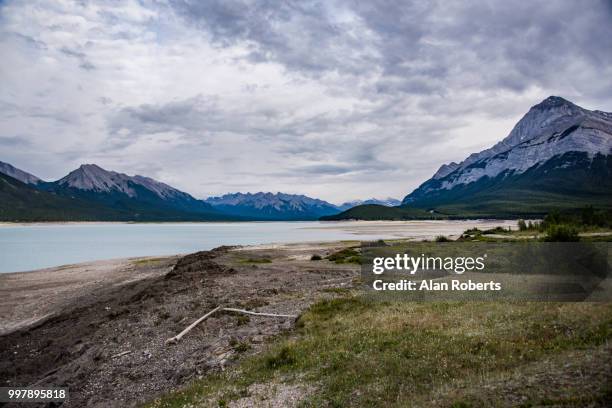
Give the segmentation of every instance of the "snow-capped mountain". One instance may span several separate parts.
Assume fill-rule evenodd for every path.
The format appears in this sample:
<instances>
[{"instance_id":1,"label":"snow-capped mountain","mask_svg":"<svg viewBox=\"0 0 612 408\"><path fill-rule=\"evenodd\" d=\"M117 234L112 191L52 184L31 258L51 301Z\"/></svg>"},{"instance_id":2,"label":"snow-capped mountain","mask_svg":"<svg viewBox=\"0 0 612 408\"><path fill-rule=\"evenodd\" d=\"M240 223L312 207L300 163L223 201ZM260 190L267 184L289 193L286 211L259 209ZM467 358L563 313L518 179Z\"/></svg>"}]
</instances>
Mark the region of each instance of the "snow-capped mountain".
<instances>
[{"instance_id":1,"label":"snow-capped mountain","mask_svg":"<svg viewBox=\"0 0 612 408\"><path fill-rule=\"evenodd\" d=\"M255 193L237 193L227 194L217 197L211 197L205 200L206 203L210 204L215 208L225 213L264 220L298 220L317 219L322 216L338 213L339 211L337 207L325 201L308 197L303 195L296 195L280 193L260 192Z\"/></svg>"},{"instance_id":2,"label":"snow-capped mountain","mask_svg":"<svg viewBox=\"0 0 612 408\"><path fill-rule=\"evenodd\" d=\"M359 205L365 205L372 204L381 205L389 207L397 206L401 204L400 200L393 198L389 197L385 199L380 199L372 198L364 200L356 200L343 203L337 206L338 210L344 211Z\"/></svg>"},{"instance_id":3,"label":"snow-capped mountain","mask_svg":"<svg viewBox=\"0 0 612 408\"><path fill-rule=\"evenodd\" d=\"M35 185L41 182L42 180L35 176L31 174L17 168L8 163L0 161L0 173L4 174L20 181L27 184Z\"/></svg>"},{"instance_id":4,"label":"snow-capped mountain","mask_svg":"<svg viewBox=\"0 0 612 408\"><path fill-rule=\"evenodd\" d=\"M612 152L612 113L584 109L560 97L552 96L531 108L528 112L515 126L507 137L490 148L471 155L462 162L443 165L432 177L403 199L403 205L426 206L434 207L438 204L467 199L471 195L502 187L502 182L507 184L521 175L521 184L528 188L535 185L536 181L532 176L530 184L526 182L527 172L531 176L554 163L555 168L549 168L539 177L549 178L560 169L569 169L579 164L581 170L586 162L593 163L594 160L604 160L603 167L608 166L605 162ZM543 180L538 180L539 186L551 191L563 189L563 185L542 186ZM605 176L605 169L598 176Z\"/></svg>"}]
</instances>

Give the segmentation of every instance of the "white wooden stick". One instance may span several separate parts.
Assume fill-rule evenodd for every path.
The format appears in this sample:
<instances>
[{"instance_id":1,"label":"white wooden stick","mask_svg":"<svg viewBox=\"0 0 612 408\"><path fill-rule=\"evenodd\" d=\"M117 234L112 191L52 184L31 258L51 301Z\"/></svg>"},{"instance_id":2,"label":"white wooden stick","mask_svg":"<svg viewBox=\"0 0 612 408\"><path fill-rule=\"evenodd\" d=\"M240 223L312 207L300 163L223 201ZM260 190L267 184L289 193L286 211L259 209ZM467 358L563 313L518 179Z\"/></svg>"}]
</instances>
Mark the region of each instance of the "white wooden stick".
<instances>
[{"instance_id":1,"label":"white wooden stick","mask_svg":"<svg viewBox=\"0 0 612 408\"><path fill-rule=\"evenodd\" d=\"M247 310L232 308L224 308L221 310L240 313L258 316L276 317L297 318L297 315L283 314L264 313L248 311Z\"/></svg>"},{"instance_id":2,"label":"white wooden stick","mask_svg":"<svg viewBox=\"0 0 612 408\"><path fill-rule=\"evenodd\" d=\"M126 351L116 354L110 357L112 358L116 358L132 353L132 352L133 351L130 350Z\"/></svg>"},{"instance_id":3,"label":"white wooden stick","mask_svg":"<svg viewBox=\"0 0 612 408\"><path fill-rule=\"evenodd\" d=\"M226 311L246 314L258 316L274 317L291 318L297 318L297 315L283 314L264 313L248 311L248 310L232 308L221 308L221 306L218 306L194 322L177 335L173 337L166 340L166 344L176 343L186 334L196 326L204 320L216 312L220 310Z\"/></svg>"},{"instance_id":4,"label":"white wooden stick","mask_svg":"<svg viewBox=\"0 0 612 408\"><path fill-rule=\"evenodd\" d=\"M204 320L216 312L221 309L221 306L218 306L203 316L201 317L190 325L177 335L173 337L166 340L166 344L175 343L179 341L182 337L195 327Z\"/></svg>"}]
</instances>

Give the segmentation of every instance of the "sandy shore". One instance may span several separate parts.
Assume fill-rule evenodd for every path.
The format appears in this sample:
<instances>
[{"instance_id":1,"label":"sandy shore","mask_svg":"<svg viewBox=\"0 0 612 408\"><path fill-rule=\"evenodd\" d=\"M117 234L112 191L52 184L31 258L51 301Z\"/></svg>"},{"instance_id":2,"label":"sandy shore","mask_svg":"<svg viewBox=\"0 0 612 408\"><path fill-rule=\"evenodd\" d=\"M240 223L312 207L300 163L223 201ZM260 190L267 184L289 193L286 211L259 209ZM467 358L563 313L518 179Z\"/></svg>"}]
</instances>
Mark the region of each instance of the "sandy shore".
<instances>
[{"instance_id":1,"label":"sandy shore","mask_svg":"<svg viewBox=\"0 0 612 408\"><path fill-rule=\"evenodd\" d=\"M176 255L169 257L148 257L117 259L98 261L41 269L36 271L0 274L0 335L25 327L32 325L60 312L63 307L81 297L85 297L98 290L112 286L118 286L167 273L180 256Z\"/></svg>"}]
</instances>

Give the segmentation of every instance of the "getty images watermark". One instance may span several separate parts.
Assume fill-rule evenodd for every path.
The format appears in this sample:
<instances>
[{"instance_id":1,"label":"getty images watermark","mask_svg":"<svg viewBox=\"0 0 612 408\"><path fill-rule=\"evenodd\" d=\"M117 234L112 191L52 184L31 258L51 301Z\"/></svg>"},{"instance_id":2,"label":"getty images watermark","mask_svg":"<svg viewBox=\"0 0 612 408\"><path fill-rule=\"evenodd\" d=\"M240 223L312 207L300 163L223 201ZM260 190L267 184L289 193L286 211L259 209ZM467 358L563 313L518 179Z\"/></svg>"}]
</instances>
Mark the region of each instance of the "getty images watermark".
<instances>
[{"instance_id":1,"label":"getty images watermark","mask_svg":"<svg viewBox=\"0 0 612 408\"><path fill-rule=\"evenodd\" d=\"M374 296L383 299L393 298L411 300L537 300L548 301L612 301L608 257L609 243L525 243L486 243L482 242L448 243L416 242L377 243L362 243L361 249L362 267L362 281L368 291Z\"/></svg>"},{"instance_id":2,"label":"getty images watermark","mask_svg":"<svg viewBox=\"0 0 612 408\"><path fill-rule=\"evenodd\" d=\"M423 253L419 256L411 256L406 253L388 257L374 257L372 264L372 274L380 275L387 271L404 272L410 275L415 275L421 271L433 271L444 270L459 275L472 271L484 271L487 254L477 257L455 257L427 256ZM470 280L466 282L456 279L452 279L448 282L444 281L436 281L432 279L412 280L404 279L394 282L387 282L382 279L375 279L372 284L373 290L407 290L412 291L417 290L421 291L425 290L442 291L454 290L458 291L475 290L481 291L486 290L498 291L502 289L502 283L491 280L487 282L474 282Z\"/></svg>"}]
</instances>

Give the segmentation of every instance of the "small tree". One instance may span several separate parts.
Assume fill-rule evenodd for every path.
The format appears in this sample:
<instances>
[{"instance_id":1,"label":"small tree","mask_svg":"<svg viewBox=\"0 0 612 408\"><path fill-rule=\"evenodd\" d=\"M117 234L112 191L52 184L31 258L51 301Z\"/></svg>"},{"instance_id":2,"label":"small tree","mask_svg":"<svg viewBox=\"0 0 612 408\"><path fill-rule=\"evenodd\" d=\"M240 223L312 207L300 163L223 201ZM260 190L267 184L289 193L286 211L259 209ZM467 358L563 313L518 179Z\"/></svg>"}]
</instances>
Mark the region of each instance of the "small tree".
<instances>
[{"instance_id":1,"label":"small tree","mask_svg":"<svg viewBox=\"0 0 612 408\"><path fill-rule=\"evenodd\" d=\"M518 227L519 231L524 231L528 229L528 227L525 221L526 220L520 219L518 221Z\"/></svg>"}]
</instances>

